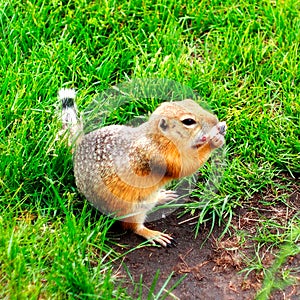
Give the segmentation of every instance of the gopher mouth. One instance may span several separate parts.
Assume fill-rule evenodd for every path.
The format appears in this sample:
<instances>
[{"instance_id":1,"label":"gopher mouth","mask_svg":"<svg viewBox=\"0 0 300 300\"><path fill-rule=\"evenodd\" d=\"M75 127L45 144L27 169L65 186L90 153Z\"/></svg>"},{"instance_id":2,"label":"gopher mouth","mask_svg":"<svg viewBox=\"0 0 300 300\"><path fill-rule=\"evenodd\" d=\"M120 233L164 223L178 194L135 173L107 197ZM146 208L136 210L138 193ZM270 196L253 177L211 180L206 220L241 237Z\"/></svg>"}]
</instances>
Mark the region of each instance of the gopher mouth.
<instances>
[{"instance_id":1,"label":"gopher mouth","mask_svg":"<svg viewBox=\"0 0 300 300\"><path fill-rule=\"evenodd\" d=\"M208 141L208 137L207 135L203 135L199 140L197 140L194 147L196 148L200 148L202 146Z\"/></svg>"}]
</instances>

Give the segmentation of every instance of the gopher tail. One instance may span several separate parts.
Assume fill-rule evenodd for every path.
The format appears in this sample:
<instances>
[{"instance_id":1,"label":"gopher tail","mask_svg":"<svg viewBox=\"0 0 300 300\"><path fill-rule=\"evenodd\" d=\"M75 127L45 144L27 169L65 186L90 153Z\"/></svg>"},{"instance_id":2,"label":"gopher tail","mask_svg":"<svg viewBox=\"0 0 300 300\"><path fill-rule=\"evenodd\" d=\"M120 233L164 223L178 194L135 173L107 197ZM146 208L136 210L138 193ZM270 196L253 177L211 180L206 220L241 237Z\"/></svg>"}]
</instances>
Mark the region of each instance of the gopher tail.
<instances>
[{"instance_id":1,"label":"gopher tail","mask_svg":"<svg viewBox=\"0 0 300 300\"><path fill-rule=\"evenodd\" d=\"M74 89L61 89L58 93L58 97L62 104L62 113L61 117L62 123L62 129L59 135L64 135L68 131L68 142L69 146L73 146L73 145L78 143L79 136L83 131L83 127L82 122L78 114L76 103L75 104L76 93Z\"/></svg>"}]
</instances>

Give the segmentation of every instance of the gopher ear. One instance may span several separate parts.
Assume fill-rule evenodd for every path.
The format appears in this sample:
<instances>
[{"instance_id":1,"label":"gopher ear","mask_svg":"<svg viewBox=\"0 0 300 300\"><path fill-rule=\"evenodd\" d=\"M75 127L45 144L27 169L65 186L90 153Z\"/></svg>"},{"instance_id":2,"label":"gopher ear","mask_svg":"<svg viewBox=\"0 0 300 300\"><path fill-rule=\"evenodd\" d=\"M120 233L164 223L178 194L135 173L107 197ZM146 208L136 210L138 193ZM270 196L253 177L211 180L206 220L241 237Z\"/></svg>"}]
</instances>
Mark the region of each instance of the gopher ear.
<instances>
[{"instance_id":1,"label":"gopher ear","mask_svg":"<svg viewBox=\"0 0 300 300\"><path fill-rule=\"evenodd\" d=\"M159 128L163 131L166 131L169 127L169 123L167 118L162 117L159 122L159 126L158 124Z\"/></svg>"}]
</instances>

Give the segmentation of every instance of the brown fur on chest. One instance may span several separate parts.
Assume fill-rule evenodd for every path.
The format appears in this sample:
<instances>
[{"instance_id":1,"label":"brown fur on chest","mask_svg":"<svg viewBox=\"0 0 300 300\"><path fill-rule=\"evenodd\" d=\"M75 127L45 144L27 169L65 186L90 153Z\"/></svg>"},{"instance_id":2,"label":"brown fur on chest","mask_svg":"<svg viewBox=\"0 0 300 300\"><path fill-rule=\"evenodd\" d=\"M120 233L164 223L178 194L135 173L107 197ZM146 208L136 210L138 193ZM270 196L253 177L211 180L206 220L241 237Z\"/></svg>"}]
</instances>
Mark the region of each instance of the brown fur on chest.
<instances>
[{"instance_id":1,"label":"brown fur on chest","mask_svg":"<svg viewBox=\"0 0 300 300\"><path fill-rule=\"evenodd\" d=\"M110 172L110 174L107 173L102 179L107 189L116 197L125 201L134 202L142 201L155 192L160 188L173 179L177 179L180 177L182 166L181 167L182 160L180 153L174 144L168 141L162 140L160 143L151 144L151 149L139 147L133 149L129 156L128 165L126 168L116 168Z\"/></svg>"}]
</instances>

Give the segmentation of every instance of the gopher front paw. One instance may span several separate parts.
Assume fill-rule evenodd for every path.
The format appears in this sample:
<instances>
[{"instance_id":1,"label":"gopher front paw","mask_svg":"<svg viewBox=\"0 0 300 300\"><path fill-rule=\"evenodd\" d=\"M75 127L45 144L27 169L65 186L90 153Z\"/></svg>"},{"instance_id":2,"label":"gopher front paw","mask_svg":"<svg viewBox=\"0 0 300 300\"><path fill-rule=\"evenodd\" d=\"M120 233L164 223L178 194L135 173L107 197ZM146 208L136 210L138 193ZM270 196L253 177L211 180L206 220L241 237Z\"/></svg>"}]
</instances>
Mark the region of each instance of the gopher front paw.
<instances>
[{"instance_id":1,"label":"gopher front paw","mask_svg":"<svg viewBox=\"0 0 300 300\"><path fill-rule=\"evenodd\" d=\"M210 133L210 143L213 148L218 148L222 147L225 143L225 139L224 136L226 133L227 125L226 127L226 122L220 122L215 126L213 127Z\"/></svg>"},{"instance_id":2,"label":"gopher front paw","mask_svg":"<svg viewBox=\"0 0 300 300\"><path fill-rule=\"evenodd\" d=\"M158 195L158 199L157 203L160 204L164 204L175 200L180 196L174 191L170 190L160 189Z\"/></svg>"},{"instance_id":3,"label":"gopher front paw","mask_svg":"<svg viewBox=\"0 0 300 300\"><path fill-rule=\"evenodd\" d=\"M220 148L225 144L225 140L224 135L221 134L219 133L217 134L213 137L211 138L210 142L213 148Z\"/></svg>"}]
</instances>

